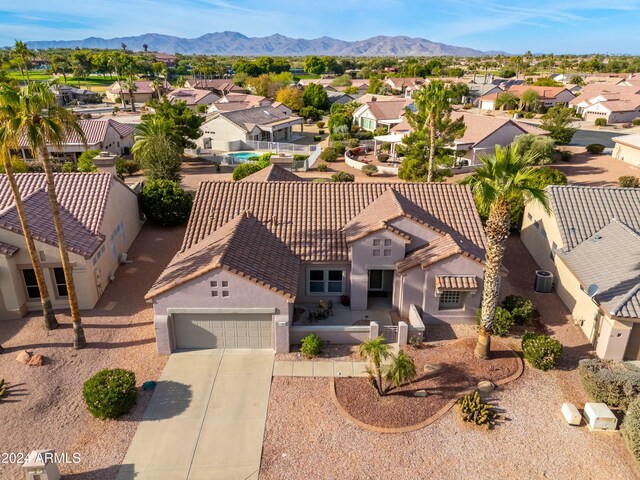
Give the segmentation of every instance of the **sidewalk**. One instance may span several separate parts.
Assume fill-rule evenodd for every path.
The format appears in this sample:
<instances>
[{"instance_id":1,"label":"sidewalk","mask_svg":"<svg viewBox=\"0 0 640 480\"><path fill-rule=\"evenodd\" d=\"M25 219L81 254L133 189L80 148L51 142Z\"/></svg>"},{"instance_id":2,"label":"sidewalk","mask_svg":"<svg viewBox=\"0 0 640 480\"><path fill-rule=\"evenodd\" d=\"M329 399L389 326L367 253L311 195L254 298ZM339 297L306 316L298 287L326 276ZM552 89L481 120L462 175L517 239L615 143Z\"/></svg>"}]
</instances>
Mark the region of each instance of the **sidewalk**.
<instances>
[{"instance_id":1,"label":"sidewalk","mask_svg":"<svg viewBox=\"0 0 640 480\"><path fill-rule=\"evenodd\" d=\"M366 362L330 361L274 361L273 377L366 377Z\"/></svg>"}]
</instances>

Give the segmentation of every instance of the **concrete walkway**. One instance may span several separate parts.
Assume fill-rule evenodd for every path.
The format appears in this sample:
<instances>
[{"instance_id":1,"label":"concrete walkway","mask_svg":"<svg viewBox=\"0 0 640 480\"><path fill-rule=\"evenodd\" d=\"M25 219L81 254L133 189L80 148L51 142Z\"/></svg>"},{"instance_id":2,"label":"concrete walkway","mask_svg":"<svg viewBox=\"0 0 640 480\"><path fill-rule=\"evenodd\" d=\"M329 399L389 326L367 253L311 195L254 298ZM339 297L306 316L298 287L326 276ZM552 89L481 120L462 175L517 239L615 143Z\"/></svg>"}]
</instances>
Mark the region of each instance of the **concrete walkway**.
<instances>
[{"instance_id":1,"label":"concrete walkway","mask_svg":"<svg viewBox=\"0 0 640 480\"><path fill-rule=\"evenodd\" d=\"M366 362L334 361L275 361L273 372L273 376L302 377L366 377Z\"/></svg>"},{"instance_id":2,"label":"concrete walkway","mask_svg":"<svg viewBox=\"0 0 640 480\"><path fill-rule=\"evenodd\" d=\"M258 479L263 440L274 359L274 352L263 350L202 350L172 354L167 363L153 396L124 459L117 480L219 480Z\"/></svg>"}]
</instances>

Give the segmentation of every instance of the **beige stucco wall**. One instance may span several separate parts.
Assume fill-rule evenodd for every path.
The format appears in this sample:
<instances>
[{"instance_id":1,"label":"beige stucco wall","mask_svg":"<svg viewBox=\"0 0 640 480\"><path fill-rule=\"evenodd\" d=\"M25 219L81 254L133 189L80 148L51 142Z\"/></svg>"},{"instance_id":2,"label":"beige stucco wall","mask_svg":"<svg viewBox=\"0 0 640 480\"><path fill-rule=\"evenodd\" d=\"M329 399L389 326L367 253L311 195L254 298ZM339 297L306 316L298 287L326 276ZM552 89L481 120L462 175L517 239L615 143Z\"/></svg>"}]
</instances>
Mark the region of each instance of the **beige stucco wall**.
<instances>
[{"instance_id":1,"label":"beige stucco wall","mask_svg":"<svg viewBox=\"0 0 640 480\"><path fill-rule=\"evenodd\" d=\"M612 156L615 158L637 167L640 167L640 148L634 148L620 143L616 143L613 152Z\"/></svg>"},{"instance_id":2,"label":"beige stucco wall","mask_svg":"<svg viewBox=\"0 0 640 480\"><path fill-rule=\"evenodd\" d=\"M204 134L196 140L196 144L201 148L205 148L205 138L211 139L211 149L218 150L225 150L230 142L247 140L247 134L244 130L230 122L223 117L216 117L202 125L201 129Z\"/></svg>"},{"instance_id":3,"label":"beige stucco wall","mask_svg":"<svg viewBox=\"0 0 640 480\"><path fill-rule=\"evenodd\" d=\"M311 304L319 302L321 300L331 300L337 303L340 299L341 295L346 295L351 296L351 288L349 280L351 271L350 264L346 263L305 263L300 266L298 281L298 288L296 298L296 303L309 303ZM336 294L312 294L307 292L307 271L314 268L328 268L345 269L345 275L343 279L344 293Z\"/></svg>"}]
</instances>

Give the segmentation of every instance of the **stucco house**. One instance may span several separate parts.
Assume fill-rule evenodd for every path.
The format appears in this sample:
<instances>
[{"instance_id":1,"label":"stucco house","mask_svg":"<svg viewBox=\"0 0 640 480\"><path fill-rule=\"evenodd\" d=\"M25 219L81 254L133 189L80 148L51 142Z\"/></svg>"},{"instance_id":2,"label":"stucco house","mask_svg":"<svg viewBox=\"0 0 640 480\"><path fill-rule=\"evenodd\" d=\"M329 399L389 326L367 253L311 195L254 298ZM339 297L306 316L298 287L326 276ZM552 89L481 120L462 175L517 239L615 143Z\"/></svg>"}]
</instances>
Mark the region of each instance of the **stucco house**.
<instances>
[{"instance_id":1,"label":"stucco house","mask_svg":"<svg viewBox=\"0 0 640 480\"><path fill-rule=\"evenodd\" d=\"M158 98L158 93L153 85L153 81L149 80L134 80L135 88L133 93L134 103L145 103L154 98ZM130 98L129 92L125 82L118 82L116 81L105 90L105 98L116 103L120 102L122 96L127 103ZM162 95L173 90L172 86L168 81L164 80L160 89L160 95Z\"/></svg>"},{"instance_id":2,"label":"stucco house","mask_svg":"<svg viewBox=\"0 0 640 480\"><path fill-rule=\"evenodd\" d=\"M424 86L424 85L430 81L420 77L387 77L382 84L388 86L391 90L400 92L401 95L406 98L411 98L415 92Z\"/></svg>"},{"instance_id":3,"label":"stucco house","mask_svg":"<svg viewBox=\"0 0 640 480\"><path fill-rule=\"evenodd\" d=\"M185 87L188 88L208 90L213 92L220 96L230 93L246 93L247 90L234 84L232 79L200 79L193 77L189 77L185 83Z\"/></svg>"},{"instance_id":4,"label":"stucco house","mask_svg":"<svg viewBox=\"0 0 640 480\"><path fill-rule=\"evenodd\" d=\"M134 127L116 121L112 119L85 119L77 121L85 136L86 146L75 132L71 132L62 144L56 146L48 144L47 146L50 154L55 157L66 157L75 161L79 155L88 150L106 151L118 155L125 155L130 153L134 140ZM26 137L21 134L18 144L20 153L24 159L33 158Z\"/></svg>"},{"instance_id":5,"label":"stucco house","mask_svg":"<svg viewBox=\"0 0 640 480\"><path fill-rule=\"evenodd\" d=\"M547 108L557 105L567 105L576 97L574 93L564 87L545 87L522 84L520 85L513 85L504 91L520 99L524 93L531 90L537 93L539 97L539 102L542 107ZM478 106L483 110L496 110L495 105L497 98L504 92L492 91L478 98Z\"/></svg>"},{"instance_id":6,"label":"stucco house","mask_svg":"<svg viewBox=\"0 0 640 480\"><path fill-rule=\"evenodd\" d=\"M140 230L143 223L136 193L110 173L54 173L61 216L78 297L79 307L84 310L93 308L115 274L122 259L121 255L127 252ZM4 175L0 177L0 319L22 317L29 311L39 311L41 307L38 288L7 179ZM68 301L56 235L53 225L44 174L36 173L15 174L19 186L54 308L68 308Z\"/></svg>"},{"instance_id":7,"label":"stucco house","mask_svg":"<svg viewBox=\"0 0 640 480\"><path fill-rule=\"evenodd\" d=\"M531 203L526 205L521 234L521 239L540 267L553 273L556 291L571 312L574 320L593 344L599 358L615 360L640 360L640 275L637 268L640 258L640 216L640 189L575 186L551 186L546 189L551 210L547 213L539 204Z\"/></svg>"},{"instance_id":8,"label":"stucco house","mask_svg":"<svg viewBox=\"0 0 640 480\"><path fill-rule=\"evenodd\" d=\"M400 99L379 101L377 97L372 97L374 100L363 103L353 114L353 120L354 124L365 130L374 131L376 128L385 126L389 128L393 127L401 122L405 112L405 108L414 108L413 100L409 99Z\"/></svg>"},{"instance_id":9,"label":"stucco house","mask_svg":"<svg viewBox=\"0 0 640 480\"><path fill-rule=\"evenodd\" d=\"M402 183L323 183L292 181L250 181L236 182L201 182L182 247L145 297L154 305L156 337L159 351L166 354L181 348L272 348L279 352L287 352L298 306L326 300L339 304L343 295L349 298L351 311L367 311L373 302L384 301L387 311L394 310L403 319L417 314L426 323L473 323L480 303L485 239L483 229L469 187L454 184ZM348 334L350 323L343 330Z\"/></svg>"},{"instance_id":10,"label":"stucco house","mask_svg":"<svg viewBox=\"0 0 640 480\"><path fill-rule=\"evenodd\" d=\"M221 98L211 91L198 89L177 88L170 92L166 96L172 103L179 101L184 102L191 110L195 110L197 105L204 105L208 106L219 100Z\"/></svg>"},{"instance_id":11,"label":"stucco house","mask_svg":"<svg viewBox=\"0 0 640 480\"><path fill-rule=\"evenodd\" d=\"M225 112L229 111L242 110L249 108L260 106L266 107L270 106L274 103L272 99L263 96L241 93L227 93L208 107L208 113Z\"/></svg>"},{"instance_id":12,"label":"stucco house","mask_svg":"<svg viewBox=\"0 0 640 480\"><path fill-rule=\"evenodd\" d=\"M615 144L612 154L612 157L630 164L637 167L640 167L640 134L634 134L630 135L624 135L611 138Z\"/></svg>"},{"instance_id":13,"label":"stucco house","mask_svg":"<svg viewBox=\"0 0 640 480\"><path fill-rule=\"evenodd\" d=\"M250 108L213 114L201 127L203 134L196 142L199 148L229 151L230 150L237 150L242 148L242 142L253 141L287 142L292 139L294 126L299 125L303 128L303 118L296 116L288 115L271 106L265 107L257 107Z\"/></svg>"}]
</instances>

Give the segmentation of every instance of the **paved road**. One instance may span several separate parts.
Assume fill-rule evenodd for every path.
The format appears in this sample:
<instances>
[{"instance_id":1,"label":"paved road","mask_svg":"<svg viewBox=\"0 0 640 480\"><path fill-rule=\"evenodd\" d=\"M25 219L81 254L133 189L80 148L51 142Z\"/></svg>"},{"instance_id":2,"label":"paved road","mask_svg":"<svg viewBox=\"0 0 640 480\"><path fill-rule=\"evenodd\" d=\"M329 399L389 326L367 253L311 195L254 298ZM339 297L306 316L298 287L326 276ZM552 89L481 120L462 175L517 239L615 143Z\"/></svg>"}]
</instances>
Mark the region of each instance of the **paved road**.
<instances>
[{"instance_id":1,"label":"paved road","mask_svg":"<svg viewBox=\"0 0 640 480\"><path fill-rule=\"evenodd\" d=\"M202 350L173 354L168 361L151 401L139 426L123 462L117 480L257 480L258 476L274 360L273 352L265 350Z\"/></svg>"},{"instance_id":2,"label":"paved road","mask_svg":"<svg viewBox=\"0 0 640 480\"><path fill-rule=\"evenodd\" d=\"M585 147L590 144L597 143L603 144L608 148L614 148L614 143L611 139L614 137L624 135L624 132L611 132L587 130L579 130L572 139L570 146L580 146Z\"/></svg>"}]
</instances>

